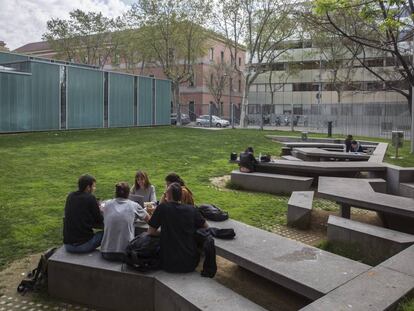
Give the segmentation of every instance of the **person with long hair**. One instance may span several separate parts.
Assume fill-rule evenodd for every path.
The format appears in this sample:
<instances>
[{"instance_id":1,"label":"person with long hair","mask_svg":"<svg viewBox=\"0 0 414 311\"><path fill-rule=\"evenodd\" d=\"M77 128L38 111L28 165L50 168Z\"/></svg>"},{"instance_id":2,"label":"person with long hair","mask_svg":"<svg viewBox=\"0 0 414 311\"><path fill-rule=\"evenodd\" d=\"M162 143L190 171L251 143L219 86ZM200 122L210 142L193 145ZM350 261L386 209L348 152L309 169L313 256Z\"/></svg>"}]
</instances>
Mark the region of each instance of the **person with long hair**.
<instances>
[{"instance_id":1,"label":"person with long hair","mask_svg":"<svg viewBox=\"0 0 414 311\"><path fill-rule=\"evenodd\" d=\"M137 171L135 175L135 179L133 187L131 189L130 193L134 195L139 195L143 196L144 203L145 202L151 202L156 203L157 201L156 195L155 188L150 182L148 176L148 174L144 171Z\"/></svg>"},{"instance_id":2,"label":"person with long hair","mask_svg":"<svg viewBox=\"0 0 414 311\"><path fill-rule=\"evenodd\" d=\"M193 195L190 189L186 186L184 181L178 174L174 173L169 173L165 178L166 183L166 187L167 189L169 185L173 183L177 183L180 184L182 191L181 199L181 203L194 206L194 202ZM162 203L166 201L165 192L160 201Z\"/></svg>"}]
</instances>

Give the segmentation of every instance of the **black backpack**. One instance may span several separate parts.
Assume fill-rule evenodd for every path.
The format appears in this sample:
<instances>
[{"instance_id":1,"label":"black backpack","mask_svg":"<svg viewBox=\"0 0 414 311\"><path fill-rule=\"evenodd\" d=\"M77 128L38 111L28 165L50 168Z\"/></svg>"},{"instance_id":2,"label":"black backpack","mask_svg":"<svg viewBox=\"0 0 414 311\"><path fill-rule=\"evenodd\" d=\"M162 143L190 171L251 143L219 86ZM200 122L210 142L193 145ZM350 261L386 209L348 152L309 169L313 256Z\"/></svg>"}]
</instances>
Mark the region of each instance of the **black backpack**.
<instances>
[{"instance_id":1,"label":"black backpack","mask_svg":"<svg viewBox=\"0 0 414 311\"><path fill-rule=\"evenodd\" d=\"M48 261L50 257L54 254L57 248L52 248L47 250L44 254L42 254L40 259L36 268L31 271L27 274L26 278L21 281L17 288L17 292L23 295L29 291L40 290L47 285L47 275Z\"/></svg>"},{"instance_id":2,"label":"black backpack","mask_svg":"<svg viewBox=\"0 0 414 311\"><path fill-rule=\"evenodd\" d=\"M198 208L200 212L203 216L205 218L208 220L215 221L224 221L228 219L229 217L227 212L223 211L219 208L216 206L212 204L203 204L199 206L198 207Z\"/></svg>"},{"instance_id":3,"label":"black backpack","mask_svg":"<svg viewBox=\"0 0 414 311\"><path fill-rule=\"evenodd\" d=\"M141 272L146 272L152 270L156 270L160 268L160 237L148 235L146 232L144 232L134 238L128 245L126 249L125 263L130 267Z\"/></svg>"}]
</instances>

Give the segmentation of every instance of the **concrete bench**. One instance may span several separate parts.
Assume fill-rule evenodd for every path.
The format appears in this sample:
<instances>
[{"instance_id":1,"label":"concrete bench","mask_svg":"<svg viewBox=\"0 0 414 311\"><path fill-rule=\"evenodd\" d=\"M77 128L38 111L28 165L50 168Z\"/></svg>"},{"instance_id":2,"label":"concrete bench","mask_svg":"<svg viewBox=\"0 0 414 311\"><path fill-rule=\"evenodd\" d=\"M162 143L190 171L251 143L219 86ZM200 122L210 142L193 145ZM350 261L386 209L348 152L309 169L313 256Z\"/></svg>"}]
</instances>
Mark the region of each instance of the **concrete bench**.
<instances>
[{"instance_id":1,"label":"concrete bench","mask_svg":"<svg viewBox=\"0 0 414 311\"><path fill-rule=\"evenodd\" d=\"M201 277L198 272L182 274L172 274L160 271L143 274L130 270L124 265L120 263L110 262L103 259L99 251L88 254L69 254L62 247L50 258L48 269L48 291L51 296L107 310L121 310L125 311L134 310L154 310L158 311L181 310L263 310L265 310L261 307L211 279Z\"/></svg>"},{"instance_id":2,"label":"concrete bench","mask_svg":"<svg viewBox=\"0 0 414 311\"><path fill-rule=\"evenodd\" d=\"M327 229L327 238L329 242L344 244L352 247L357 246L358 250L358 253L368 259L370 263L374 263L378 264L403 250L408 247L414 244L414 235L403 233L385 228L359 222L344 218L338 217L331 215L328 220Z\"/></svg>"},{"instance_id":3,"label":"concrete bench","mask_svg":"<svg viewBox=\"0 0 414 311\"><path fill-rule=\"evenodd\" d=\"M377 266L365 272L302 309L300 311L333 310L371 311L384 310L393 310L402 298L411 293L414 288L414 261L412 260L414 256L414 246L411 246Z\"/></svg>"},{"instance_id":4,"label":"concrete bench","mask_svg":"<svg viewBox=\"0 0 414 311\"><path fill-rule=\"evenodd\" d=\"M404 183L400 183L399 187L399 191L400 195L404 196L405 197L413 198L414 200L414 182L408 182Z\"/></svg>"},{"instance_id":5,"label":"concrete bench","mask_svg":"<svg viewBox=\"0 0 414 311\"><path fill-rule=\"evenodd\" d=\"M235 184L246 190L269 193L274 194L286 193L290 193L293 191L301 191L308 190L311 186L313 179L312 177L305 177L288 175L274 174L261 173L257 172L249 173L244 173L237 170L233 170L231 174L231 181Z\"/></svg>"},{"instance_id":6,"label":"concrete bench","mask_svg":"<svg viewBox=\"0 0 414 311\"><path fill-rule=\"evenodd\" d=\"M246 269L307 298L314 300L319 298L364 272L368 270L370 266L307 245L233 220L228 220L223 222L209 222L210 226L221 228L233 228L237 234L235 240L225 240L215 239L216 250L217 254L233 262Z\"/></svg>"},{"instance_id":7,"label":"concrete bench","mask_svg":"<svg viewBox=\"0 0 414 311\"><path fill-rule=\"evenodd\" d=\"M296 175L303 176L330 176L352 176L361 172L370 172L372 177L382 177L388 169L384 164L365 161L334 162L313 162L299 161L279 160L275 160L270 162L262 162L257 164L256 167L257 172L267 173Z\"/></svg>"},{"instance_id":8,"label":"concrete bench","mask_svg":"<svg viewBox=\"0 0 414 311\"><path fill-rule=\"evenodd\" d=\"M388 143L378 143L373 151L373 152L368 161L371 162L378 163L382 163L386 153L388 147Z\"/></svg>"},{"instance_id":9,"label":"concrete bench","mask_svg":"<svg viewBox=\"0 0 414 311\"><path fill-rule=\"evenodd\" d=\"M332 177L319 177L318 192L320 197L336 201L341 205L341 217L350 218L350 211L351 207L356 207L379 212L383 222L386 227L392 229L412 234L414 233L414 199L398 196L375 192L365 179L355 179Z\"/></svg>"},{"instance_id":10,"label":"concrete bench","mask_svg":"<svg viewBox=\"0 0 414 311\"><path fill-rule=\"evenodd\" d=\"M304 161L294 156L290 155L283 155L285 156L280 157L285 160L298 161Z\"/></svg>"},{"instance_id":11,"label":"concrete bench","mask_svg":"<svg viewBox=\"0 0 414 311\"><path fill-rule=\"evenodd\" d=\"M290 226L296 227L302 229L308 229L310 225L312 208L314 193L313 191L294 191L291 196L288 202L287 223Z\"/></svg>"}]
</instances>

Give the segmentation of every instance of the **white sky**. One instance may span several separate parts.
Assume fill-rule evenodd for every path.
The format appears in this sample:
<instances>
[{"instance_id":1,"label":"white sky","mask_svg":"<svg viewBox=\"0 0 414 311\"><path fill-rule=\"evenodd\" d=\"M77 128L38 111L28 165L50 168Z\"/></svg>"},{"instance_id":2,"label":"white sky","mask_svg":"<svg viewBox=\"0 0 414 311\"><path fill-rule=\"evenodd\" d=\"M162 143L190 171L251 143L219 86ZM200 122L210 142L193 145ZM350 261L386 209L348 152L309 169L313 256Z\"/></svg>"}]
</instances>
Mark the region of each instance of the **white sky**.
<instances>
[{"instance_id":1,"label":"white sky","mask_svg":"<svg viewBox=\"0 0 414 311\"><path fill-rule=\"evenodd\" d=\"M52 18L58 18L65 19L69 18L69 12L75 9L80 9L87 12L90 11L102 12L104 16L112 17L119 16L128 9L133 0L0 0L0 41L4 41L9 49L12 50L31 42L42 41L41 37L46 30L46 22Z\"/></svg>"}]
</instances>

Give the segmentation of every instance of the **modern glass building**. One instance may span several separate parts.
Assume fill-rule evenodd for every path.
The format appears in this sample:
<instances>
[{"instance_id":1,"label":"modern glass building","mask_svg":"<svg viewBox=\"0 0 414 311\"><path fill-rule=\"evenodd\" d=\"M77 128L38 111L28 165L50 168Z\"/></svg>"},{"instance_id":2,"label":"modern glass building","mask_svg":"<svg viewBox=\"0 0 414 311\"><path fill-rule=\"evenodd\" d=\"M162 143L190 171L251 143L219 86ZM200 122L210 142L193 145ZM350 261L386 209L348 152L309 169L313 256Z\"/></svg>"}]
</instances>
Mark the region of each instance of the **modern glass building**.
<instances>
[{"instance_id":1,"label":"modern glass building","mask_svg":"<svg viewBox=\"0 0 414 311\"><path fill-rule=\"evenodd\" d=\"M140 76L100 70L93 66L51 60L10 53L0 52L0 133L13 132L99 128L170 125L171 85L169 80L158 79Z\"/></svg>"}]
</instances>

